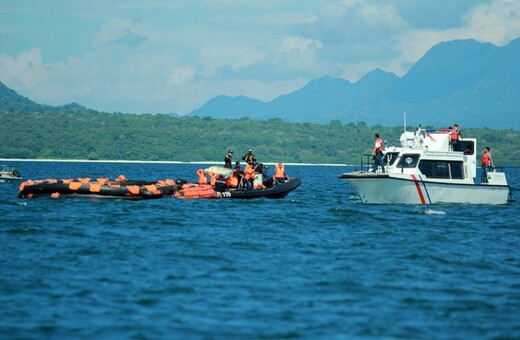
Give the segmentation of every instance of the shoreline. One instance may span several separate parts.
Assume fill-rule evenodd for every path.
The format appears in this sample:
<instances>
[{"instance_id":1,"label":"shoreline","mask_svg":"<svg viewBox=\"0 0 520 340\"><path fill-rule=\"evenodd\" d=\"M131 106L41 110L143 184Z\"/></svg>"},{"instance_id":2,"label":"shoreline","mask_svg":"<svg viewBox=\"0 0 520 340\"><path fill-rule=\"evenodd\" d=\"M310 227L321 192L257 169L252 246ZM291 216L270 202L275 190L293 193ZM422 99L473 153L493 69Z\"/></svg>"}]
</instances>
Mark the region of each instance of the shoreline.
<instances>
[{"instance_id":1,"label":"shoreline","mask_svg":"<svg viewBox=\"0 0 520 340\"><path fill-rule=\"evenodd\" d=\"M0 158L0 162L52 162L75 163L125 163L148 164L206 164L211 165L220 164L223 162L217 161L196 161L192 162L176 161L153 161L131 160L99 160L73 159L69 160L59 159L31 159L9 158ZM346 166L355 166L353 165L343 164L321 163L283 163L284 165L297 166L329 166L333 167ZM263 164L268 165L274 165L278 163L267 162L263 162Z\"/></svg>"}]
</instances>

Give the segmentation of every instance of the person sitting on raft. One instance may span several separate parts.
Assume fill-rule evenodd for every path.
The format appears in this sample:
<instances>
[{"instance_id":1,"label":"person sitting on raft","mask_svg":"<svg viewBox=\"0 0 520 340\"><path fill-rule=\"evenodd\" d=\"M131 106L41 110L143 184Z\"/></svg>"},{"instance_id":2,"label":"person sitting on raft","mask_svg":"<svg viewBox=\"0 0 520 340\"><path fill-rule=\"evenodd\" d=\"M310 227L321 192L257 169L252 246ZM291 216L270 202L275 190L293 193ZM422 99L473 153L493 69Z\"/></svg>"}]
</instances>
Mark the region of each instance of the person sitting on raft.
<instances>
[{"instance_id":1,"label":"person sitting on raft","mask_svg":"<svg viewBox=\"0 0 520 340\"><path fill-rule=\"evenodd\" d=\"M199 185L208 184L206 174L203 169L198 169L197 171L198 179L199 177L198 181Z\"/></svg>"},{"instance_id":2,"label":"person sitting on raft","mask_svg":"<svg viewBox=\"0 0 520 340\"><path fill-rule=\"evenodd\" d=\"M255 168L252 160L250 162L246 164L246 166L244 170L244 174L246 182L247 190L250 190L254 188L254 180L256 176Z\"/></svg>"},{"instance_id":3,"label":"person sitting on raft","mask_svg":"<svg viewBox=\"0 0 520 340\"><path fill-rule=\"evenodd\" d=\"M239 172L237 176L237 172L234 171L233 170L228 178L225 178L226 186L229 187L234 187L234 188L238 187L238 185L241 175L240 176Z\"/></svg>"},{"instance_id":4,"label":"person sitting on raft","mask_svg":"<svg viewBox=\"0 0 520 340\"><path fill-rule=\"evenodd\" d=\"M272 177L268 175L268 166L266 165L261 167L262 179L262 184L265 186L272 186L273 184L273 179Z\"/></svg>"}]
</instances>

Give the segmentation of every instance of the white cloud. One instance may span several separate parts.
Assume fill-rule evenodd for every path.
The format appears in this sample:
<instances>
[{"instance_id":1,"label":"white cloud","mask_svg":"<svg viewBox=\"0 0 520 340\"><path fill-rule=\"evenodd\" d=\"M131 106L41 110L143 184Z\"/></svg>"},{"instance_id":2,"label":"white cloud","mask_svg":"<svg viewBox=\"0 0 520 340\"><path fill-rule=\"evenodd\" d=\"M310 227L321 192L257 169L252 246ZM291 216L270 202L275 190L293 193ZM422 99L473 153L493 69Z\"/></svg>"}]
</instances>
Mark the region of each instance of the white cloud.
<instances>
[{"instance_id":1,"label":"white cloud","mask_svg":"<svg viewBox=\"0 0 520 340\"><path fill-rule=\"evenodd\" d=\"M18 56L13 58L5 55L0 55L0 72L4 81L8 84L16 80L24 85L26 89L31 89L39 83L49 78L51 73L49 69L44 66L42 60L42 51L38 48L34 48L30 50L21 52Z\"/></svg>"},{"instance_id":2,"label":"white cloud","mask_svg":"<svg viewBox=\"0 0 520 340\"><path fill-rule=\"evenodd\" d=\"M184 83L187 83L192 81L196 73L195 67L191 66L182 66L173 70L170 74L167 80L167 85L169 86L173 86L180 85Z\"/></svg>"},{"instance_id":3,"label":"white cloud","mask_svg":"<svg viewBox=\"0 0 520 340\"><path fill-rule=\"evenodd\" d=\"M206 76L212 76L216 70L222 67L228 67L237 72L241 69L253 65L266 57L266 52L250 48L230 46L212 46L203 48L200 53L200 62Z\"/></svg>"},{"instance_id":4,"label":"white cloud","mask_svg":"<svg viewBox=\"0 0 520 340\"><path fill-rule=\"evenodd\" d=\"M61 11L50 14L40 2L32 1L39 18L51 17L58 23L63 19L64 25L28 38L35 29L34 16L20 15L25 20L1 24L4 14L0 13L0 31L9 32L0 45L0 81L34 100L57 105L75 101L99 110L131 112L171 112L187 113L216 95L244 95L263 100L269 100L297 89L312 79L326 75L346 78L353 82L377 67L402 75L434 45L443 41L470 38L502 45L520 36L520 1L495 0L462 1L451 7L458 9L442 25L420 24L425 15L438 15L442 12L437 1L422 1L411 6L401 0L342 0L293 2L289 1L271 2L256 0L237 6L236 1L228 0L210 1L188 4L154 0L147 2L132 0L124 3L110 2L100 11L97 5L84 3L63 7ZM67 43L55 44L62 32L67 32ZM428 23L436 22L435 18L429 18Z\"/></svg>"},{"instance_id":5,"label":"white cloud","mask_svg":"<svg viewBox=\"0 0 520 340\"><path fill-rule=\"evenodd\" d=\"M284 39L282 43L281 50L284 53L289 53L293 51L305 52L312 48L322 48L323 44L318 40L314 40L306 38L296 36L292 36Z\"/></svg>"},{"instance_id":6,"label":"white cloud","mask_svg":"<svg viewBox=\"0 0 520 340\"><path fill-rule=\"evenodd\" d=\"M482 41L491 42L498 45L503 45L520 35L520 1L514 0L496 0L488 4L482 4L475 7L464 17L464 26L460 31L461 35L468 37L472 37Z\"/></svg>"},{"instance_id":7,"label":"white cloud","mask_svg":"<svg viewBox=\"0 0 520 340\"><path fill-rule=\"evenodd\" d=\"M458 39L475 39L482 42L490 42L500 46L506 44L510 41L520 36L520 1L502 0L495 0L489 3L477 5L469 10L463 18L463 25L459 27L436 31L432 30L420 30L408 29L398 32L394 35L395 47L399 54L392 59L388 59L382 68L394 72L399 75L401 75L408 71L410 65L414 63L422 57L431 47L442 42Z\"/></svg>"},{"instance_id":8,"label":"white cloud","mask_svg":"<svg viewBox=\"0 0 520 340\"><path fill-rule=\"evenodd\" d=\"M121 42L128 45L136 44L136 42L148 40L144 37L145 33L145 27L141 24L122 18L115 18L103 25L94 39L94 43L99 46L108 45L115 42Z\"/></svg>"}]
</instances>

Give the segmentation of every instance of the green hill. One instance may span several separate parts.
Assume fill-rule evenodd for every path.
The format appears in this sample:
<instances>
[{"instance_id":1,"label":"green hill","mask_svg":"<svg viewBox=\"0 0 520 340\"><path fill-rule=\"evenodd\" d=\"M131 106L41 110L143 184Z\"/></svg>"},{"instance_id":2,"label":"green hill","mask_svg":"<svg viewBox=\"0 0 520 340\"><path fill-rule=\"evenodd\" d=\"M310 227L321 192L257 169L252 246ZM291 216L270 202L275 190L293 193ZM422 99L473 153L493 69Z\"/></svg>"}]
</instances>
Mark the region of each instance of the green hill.
<instances>
[{"instance_id":1,"label":"green hill","mask_svg":"<svg viewBox=\"0 0 520 340\"><path fill-rule=\"evenodd\" d=\"M169 115L141 115L114 113L13 112L0 111L2 142L0 146L0 158L12 158L118 160L183 161L222 161L227 149L235 149L235 161L249 148L253 148L258 160L262 162L275 162L359 164L362 153L371 151L374 132L379 132L389 145L397 145L403 127L370 127L363 123L342 124L336 120L328 124L290 123L277 119L262 121L245 118L232 120L191 117L173 117ZM479 138L479 150L487 145L492 146L496 166L520 166L520 154L514 142L520 139L520 130L463 129L464 136Z\"/></svg>"}]
</instances>

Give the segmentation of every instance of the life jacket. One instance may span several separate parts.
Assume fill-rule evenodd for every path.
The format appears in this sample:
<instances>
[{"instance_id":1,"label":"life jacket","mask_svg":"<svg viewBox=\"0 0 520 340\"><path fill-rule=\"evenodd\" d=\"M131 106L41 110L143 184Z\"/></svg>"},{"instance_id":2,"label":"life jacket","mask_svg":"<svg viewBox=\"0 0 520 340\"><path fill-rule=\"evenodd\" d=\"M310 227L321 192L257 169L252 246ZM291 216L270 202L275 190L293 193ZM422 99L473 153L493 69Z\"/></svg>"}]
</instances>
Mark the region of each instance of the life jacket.
<instances>
[{"instance_id":1,"label":"life jacket","mask_svg":"<svg viewBox=\"0 0 520 340\"><path fill-rule=\"evenodd\" d=\"M482 165L490 165L491 161L490 160L490 152L487 152L483 154L481 161Z\"/></svg>"},{"instance_id":2,"label":"life jacket","mask_svg":"<svg viewBox=\"0 0 520 340\"><path fill-rule=\"evenodd\" d=\"M379 139L376 139L375 144L376 150L376 154L385 150L383 149L385 148L383 140L381 138L377 138ZM379 147L376 145L379 144Z\"/></svg>"},{"instance_id":3,"label":"life jacket","mask_svg":"<svg viewBox=\"0 0 520 340\"><path fill-rule=\"evenodd\" d=\"M455 140L459 140L459 129L457 128L453 128L455 129L451 130L450 138L452 141Z\"/></svg>"},{"instance_id":4,"label":"life jacket","mask_svg":"<svg viewBox=\"0 0 520 340\"><path fill-rule=\"evenodd\" d=\"M226 185L229 187L237 187L238 185L238 177L234 174L236 173L232 172L229 178L226 179Z\"/></svg>"},{"instance_id":5,"label":"life jacket","mask_svg":"<svg viewBox=\"0 0 520 340\"><path fill-rule=\"evenodd\" d=\"M207 178L205 173L204 170L200 169L198 170L197 171L197 175L199 176L199 180L198 181L200 185L205 184L207 184Z\"/></svg>"},{"instance_id":6,"label":"life jacket","mask_svg":"<svg viewBox=\"0 0 520 340\"><path fill-rule=\"evenodd\" d=\"M275 171L274 178L284 178L285 176L284 165L282 164L279 164L275 165Z\"/></svg>"},{"instance_id":7,"label":"life jacket","mask_svg":"<svg viewBox=\"0 0 520 340\"><path fill-rule=\"evenodd\" d=\"M213 173L210 173L210 180L211 178L210 184L213 186L215 186L217 181L219 177L219 174L215 173L211 172Z\"/></svg>"},{"instance_id":8,"label":"life jacket","mask_svg":"<svg viewBox=\"0 0 520 340\"><path fill-rule=\"evenodd\" d=\"M255 170L251 165L247 164L244 171L245 178L248 180L251 180L255 178L256 174L255 175Z\"/></svg>"}]
</instances>

